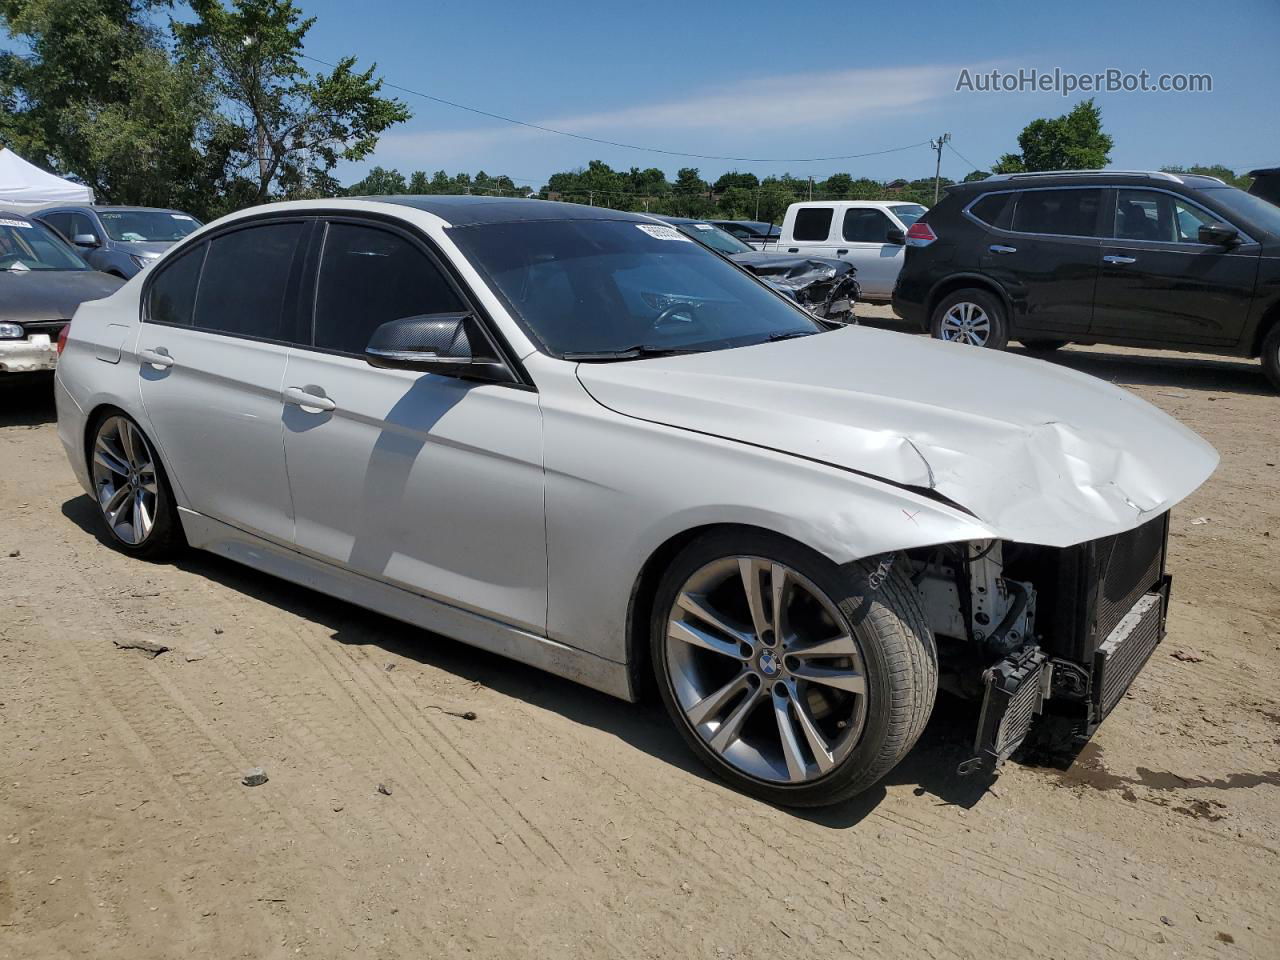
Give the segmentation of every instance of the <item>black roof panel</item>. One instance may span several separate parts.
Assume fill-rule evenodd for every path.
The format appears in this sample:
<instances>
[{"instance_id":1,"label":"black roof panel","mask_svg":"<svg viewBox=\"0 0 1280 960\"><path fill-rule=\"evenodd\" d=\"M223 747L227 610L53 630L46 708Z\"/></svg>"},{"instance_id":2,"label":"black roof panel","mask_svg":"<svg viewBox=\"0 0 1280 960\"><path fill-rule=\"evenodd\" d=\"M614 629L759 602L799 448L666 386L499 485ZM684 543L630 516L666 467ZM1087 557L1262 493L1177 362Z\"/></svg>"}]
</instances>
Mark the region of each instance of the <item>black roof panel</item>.
<instances>
[{"instance_id":1,"label":"black roof panel","mask_svg":"<svg viewBox=\"0 0 1280 960\"><path fill-rule=\"evenodd\" d=\"M393 195L356 198L403 205L424 211L437 216L456 227L519 221L550 220L619 220L645 222L647 218L640 215L604 208L571 203L533 199L492 197L469 195Z\"/></svg>"}]
</instances>

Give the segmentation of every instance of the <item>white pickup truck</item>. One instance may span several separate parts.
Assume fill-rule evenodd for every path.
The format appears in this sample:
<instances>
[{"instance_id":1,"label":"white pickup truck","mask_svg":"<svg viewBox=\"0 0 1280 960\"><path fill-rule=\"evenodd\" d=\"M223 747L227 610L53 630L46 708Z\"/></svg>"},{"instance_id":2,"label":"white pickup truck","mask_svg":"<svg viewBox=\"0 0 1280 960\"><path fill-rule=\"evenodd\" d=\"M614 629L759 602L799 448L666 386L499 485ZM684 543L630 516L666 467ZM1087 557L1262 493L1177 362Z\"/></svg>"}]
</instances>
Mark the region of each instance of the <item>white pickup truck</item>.
<instances>
[{"instance_id":1,"label":"white pickup truck","mask_svg":"<svg viewBox=\"0 0 1280 960\"><path fill-rule=\"evenodd\" d=\"M787 208L779 240L752 245L767 251L847 260L856 266L862 301L888 302L904 259L905 233L927 211L923 205L909 202L840 200L793 203Z\"/></svg>"}]
</instances>

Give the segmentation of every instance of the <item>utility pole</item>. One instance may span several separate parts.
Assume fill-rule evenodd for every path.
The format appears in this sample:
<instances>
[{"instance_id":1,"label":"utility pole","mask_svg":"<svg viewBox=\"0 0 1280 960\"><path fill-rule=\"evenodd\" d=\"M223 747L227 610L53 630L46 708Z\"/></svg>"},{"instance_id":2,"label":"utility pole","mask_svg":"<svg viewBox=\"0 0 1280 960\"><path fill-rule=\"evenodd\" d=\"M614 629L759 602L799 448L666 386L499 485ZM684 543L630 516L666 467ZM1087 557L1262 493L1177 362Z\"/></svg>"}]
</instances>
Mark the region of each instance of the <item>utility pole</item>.
<instances>
[{"instance_id":1,"label":"utility pole","mask_svg":"<svg viewBox=\"0 0 1280 960\"><path fill-rule=\"evenodd\" d=\"M588 190L589 200L589 205L594 206L594 190Z\"/></svg>"},{"instance_id":2,"label":"utility pole","mask_svg":"<svg viewBox=\"0 0 1280 960\"><path fill-rule=\"evenodd\" d=\"M948 143L951 138L950 133L944 133L939 137L930 141L930 146L936 153L934 203L937 204L940 194L940 166L943 147Z\"/></svg>"},{"instance_id":3,"label":"utility pole","mask_svg":"<svg viewBox=\"0 0 1280 960\"><path fill-rule=\"evenodd\" d=\"M756 195L755 200L755 220L759 222L760 189L759 185L755 190Z\"/></svg>"},{"instance_id":4,"label":"utility pole","mask_svg":"<svg viewBox=\"0 0 1280 960\"><path fill-rule=\"evenodd\" d=\"M813 196L813 191L814 179L811 175L809 178L808 193L808 200L812 202Z\"/></svg>"}]
</instances>

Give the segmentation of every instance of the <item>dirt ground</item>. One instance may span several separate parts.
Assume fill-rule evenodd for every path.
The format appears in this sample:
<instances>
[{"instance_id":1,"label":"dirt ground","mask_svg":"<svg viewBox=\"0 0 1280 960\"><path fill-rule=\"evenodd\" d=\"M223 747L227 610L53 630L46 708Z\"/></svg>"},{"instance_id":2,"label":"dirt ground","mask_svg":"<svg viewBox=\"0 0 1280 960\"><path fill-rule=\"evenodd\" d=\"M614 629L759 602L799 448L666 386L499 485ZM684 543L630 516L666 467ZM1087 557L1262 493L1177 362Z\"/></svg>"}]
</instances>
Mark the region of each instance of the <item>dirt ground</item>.
<instances>
[{"instance_id":1,"label":"dirt ground","mask_svg":"<svg viewBox=\"0 0 1280 960\"><path fill-rule=\"evenodd\" d=\"M773 808L727 790L692 761L656 704L632 706L199 553L161 567L131 560L104 546L56 438L48 380L0 387L0 958L481 957L1280 957L1280 404L1253 362L1109 349L1067 348L1054 360L1129 387L1208 437L1224 457L1216 476L1174 513L1170 634L1125 700L1070 770L1007 764L994 784L956 778L977 710L944 699L920 745L881 786L843 806L815 814ZM174 649L155 657L114 643L158 639ZM240 785L244 770L262 766L270 781L254 788Z\"/></svg>"}]
</instances>

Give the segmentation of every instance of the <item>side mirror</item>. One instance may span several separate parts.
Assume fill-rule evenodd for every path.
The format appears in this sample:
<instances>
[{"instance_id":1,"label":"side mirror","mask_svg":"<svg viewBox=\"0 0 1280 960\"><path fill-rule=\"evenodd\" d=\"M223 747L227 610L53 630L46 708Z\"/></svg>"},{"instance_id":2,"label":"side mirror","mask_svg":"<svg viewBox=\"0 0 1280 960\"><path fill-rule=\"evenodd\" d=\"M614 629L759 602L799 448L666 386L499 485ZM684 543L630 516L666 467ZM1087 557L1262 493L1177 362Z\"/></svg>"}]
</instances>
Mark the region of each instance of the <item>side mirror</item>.
<instances>
[{"instance_id":1,"label":"side mirror","mask_svg":"<svg viewBox=\"0 0 1280 960\"><path fill-rule=\"evenodd\" d=\"M374 367L410 370L500 382L511 382L512 376L506 365L500 361L486 356L477 356L473 351L473 336L477 343L486 343L483 335L476 329L474 317L466 313L452 314L430 314L397 319L384 323L373 332L365 351L365 359Z\"/></svg>"},{"instance_id":2,"label":"side mirror","mask_svg":"<svg viewBox=\"0 0 1280 960\"><path fill-rule=\"evenodd\" d=\"M906 235L901 229L895 228L891 228L886 231L885 238L887 243L898 245L905 245L906 241Z\"/></svg>"},{"instance_id":3,"label":"side mirror","mask_svg":"<svg viewBox=\"0 0 1280 960\"><path fill-rule=\"evenodd\" d=\"M1233 247L1241 243L1239 233L1235 228L1223 223L1200 225L1198 232L1198 239L1200 243L1205 244Z\"/></svg>"},{"instance_id":4,"label":"side mirror","mask_svg":"<svg viewBox=\"0 0 1280 960\"><path fill-rule=\"evenodd\" d=\"M72 242L77 246L90 247L95 247L99 246L99 241L95 234L88 233L74 235Z\"/></svg>"}]
</instances>

